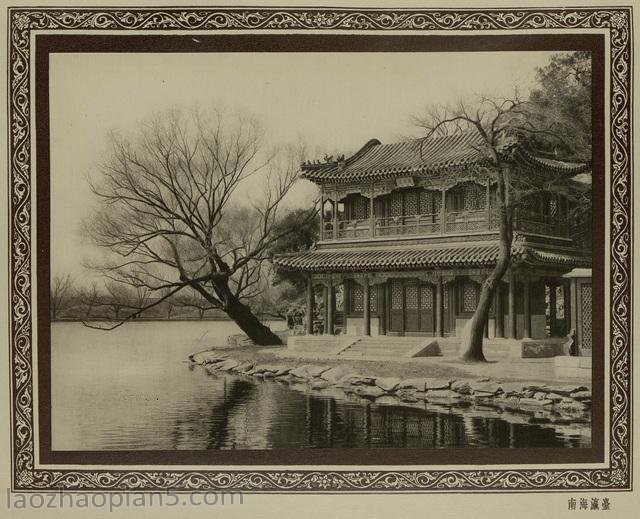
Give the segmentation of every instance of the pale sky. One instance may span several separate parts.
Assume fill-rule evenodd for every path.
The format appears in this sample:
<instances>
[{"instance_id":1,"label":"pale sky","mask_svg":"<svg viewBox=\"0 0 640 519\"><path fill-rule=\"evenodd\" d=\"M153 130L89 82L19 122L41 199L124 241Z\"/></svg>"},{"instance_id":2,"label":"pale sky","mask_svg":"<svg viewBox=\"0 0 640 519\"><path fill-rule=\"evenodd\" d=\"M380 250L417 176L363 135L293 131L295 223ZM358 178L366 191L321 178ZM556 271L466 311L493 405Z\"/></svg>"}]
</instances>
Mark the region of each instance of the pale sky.
<instances>
[{"instance_id":1,"label":"pale sky","mask_svg":"<svg viewBox=\"0 0 640 519\"><path fill-rule=\"evenodd\" d=\"M476 93L495 95L512 93L516 84L525 95L535 79L535 67L546 65L551 54L547 52L422 53L303 53L91 54L52 54L50 63L51 187L51 275L70 273L78 277L86 277L82 259L99 254L84 243L78 231L81 221L91 213L93 201L86 179L106 154L107 134L110 130L133 131L140 122L165 109L224 106L229 110L239 109L258 118L273 144L304 142L320 155L308 157L321 159L325 151L351 153L373 137L385 143L397 141L408 135L418 135L410 122L410 115L421 113L428 104L445 104ZM314 187L301 180L292 197L301 204L308 203Z\"/></svg>"}]
</instances>

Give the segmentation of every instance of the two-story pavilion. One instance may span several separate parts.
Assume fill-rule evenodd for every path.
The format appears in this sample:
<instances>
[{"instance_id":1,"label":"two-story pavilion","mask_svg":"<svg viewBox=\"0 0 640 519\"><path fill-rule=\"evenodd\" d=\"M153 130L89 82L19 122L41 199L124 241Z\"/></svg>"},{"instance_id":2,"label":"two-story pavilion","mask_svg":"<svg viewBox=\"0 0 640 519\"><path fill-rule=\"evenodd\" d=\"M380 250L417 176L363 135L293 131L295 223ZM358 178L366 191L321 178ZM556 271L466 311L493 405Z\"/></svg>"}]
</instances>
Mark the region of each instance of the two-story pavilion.
<instances>
[{"instance_id":1,"label":"two-story pavilion","mask_svg":"<svg viewBox=\"0 0 640 519\"><path fill-rule=\"evenodd\" d=\"M476 309L481 284L496 263L499 247L496 177L474 132L384 145L373 138L351 157L303 163L301 176L320 185L322 200L321 239L311 251L280 256L276 261L279 266L308 273L307 316L313 313L314 287L323 286L325 301L325 333L335 333L335 290L342 285L345 333L352 335L397 335L456 336ZM486 337L543 338L548 335L563 335L571 323L557 324L556 296L565 300L563 314L568 316L569 298L562 298L568 289L562 276L576 267L591 267L591 251L573 239L572 195L566 190L590 188L575 181L566 188L535 192L524 199L517 210L511 266L494 298ZM549 180L586 172L589 166L536 157L518 145L505 146L502 157L513 176L549 185ZM308 319L307 333L313 333L312 319ZM507 196L522 196L514 191Z\"/></svg>"}]
</instances>

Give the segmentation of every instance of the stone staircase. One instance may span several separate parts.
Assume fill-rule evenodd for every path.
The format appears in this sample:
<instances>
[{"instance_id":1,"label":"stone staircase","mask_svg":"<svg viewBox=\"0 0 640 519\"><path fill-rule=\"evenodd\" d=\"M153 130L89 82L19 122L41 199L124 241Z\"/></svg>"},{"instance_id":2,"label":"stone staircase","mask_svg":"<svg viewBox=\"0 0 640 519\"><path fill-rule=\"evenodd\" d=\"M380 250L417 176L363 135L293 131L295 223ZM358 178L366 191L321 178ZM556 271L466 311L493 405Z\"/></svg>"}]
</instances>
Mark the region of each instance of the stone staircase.
<instances>
[{"instance_id":1,"label":"stone staircase","mask_svg":"<svg viewBox=\"0 0 640 519\"><path fill-rule=\"evenodd\" d=\"M339 336L317 335L319 336L291 336L288 340L288 348L297 352L311 354L311 353L324 354L330 353L338 348L340 343Z\"/></svg>"},{"instance_id":2,"label":"stone staircase","mask_svg":"<svg viewBox=\"0 0 640 519\"><path fill-rule=\"evenodd\" d=\"M360 337L337 354L338 358L352 359L367 358L365 359L380 358L395 358L402 357L406 358L422 356L437 356L441 355L439 346L434 338L424 337L406 337L373 336L369 337Z\"/></svg>"}]
</instances>

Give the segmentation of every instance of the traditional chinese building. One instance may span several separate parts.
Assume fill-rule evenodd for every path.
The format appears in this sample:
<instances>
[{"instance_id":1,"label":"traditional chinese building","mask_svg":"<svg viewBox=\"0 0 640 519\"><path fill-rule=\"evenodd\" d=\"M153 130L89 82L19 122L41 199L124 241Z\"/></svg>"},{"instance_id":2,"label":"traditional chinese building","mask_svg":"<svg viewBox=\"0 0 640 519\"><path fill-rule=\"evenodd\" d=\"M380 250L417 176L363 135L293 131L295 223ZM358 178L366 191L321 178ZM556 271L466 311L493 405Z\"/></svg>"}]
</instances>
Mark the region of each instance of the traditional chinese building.
<instances>
[{"instance_id":1,"label":"traditional chinese building","mask_svg":"<svg viewBox=\"0 0 640 519\"><path fill-rule=\"evenodd\" d=\"M308 273L307 315L313 315L314 291L320 285L324 296L324 333L353 335L456 336L475 311L481 284L497 262L499 247L499 220L496 176L474 132L384 145L373 138L351 157L302 164L302 176L320 186L322 201L321 237L313 250L277 257L278 266ZM589 166L537 157L515 143L502 149L501 154L511 177L508 200L521 197L515 217L511 267L495 295L485 336L500 338L540 338L564 335L570 327L569 284L562 276L576 267L591 267L590 245L573 216L576 203L575 193L589 191L590 184L563 180L587 171ZM336 329L336 289L341 293L341 330ZM312 319L307 320L307 334L314 333ZM537 188L554 185L546 191Z\"/></svg>"}]
</instances>

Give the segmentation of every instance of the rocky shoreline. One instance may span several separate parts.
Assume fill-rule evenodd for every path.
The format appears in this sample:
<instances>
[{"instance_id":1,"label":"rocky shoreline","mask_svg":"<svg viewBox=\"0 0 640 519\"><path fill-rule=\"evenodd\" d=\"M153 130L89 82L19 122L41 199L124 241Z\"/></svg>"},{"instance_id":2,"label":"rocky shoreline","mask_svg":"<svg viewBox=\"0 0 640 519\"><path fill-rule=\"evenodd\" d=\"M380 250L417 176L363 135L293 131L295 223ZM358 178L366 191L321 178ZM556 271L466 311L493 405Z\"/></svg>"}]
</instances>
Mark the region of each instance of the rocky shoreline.
<instances>
[{"instance_id":1,"label":"rocky shoreline","mask_svg":"<svg viewBox=\"0 0 640 519\"><path fill-rule=\"evenodd\" d=\"M417 377L409 378L375 376L354 372L352 367L345 365L330 366L319 364L308 364L292 367L280 364L259 364L246 360L234 359L232 355L213 350L209 350L189 355L189 363L201 366L210 373L228 373L263 379L271 379L294 385L306 384L310 390L340 389L346 396L355 395L380 404L411 405L422 403L490 406L507 411L534 414L540 422L567 423L588 423L591 409L591 392L588 387L577 383L561 385L543 384L533 384L525 382L504 382L487 378L474 379Z\"/></svg>"}]
</instances>

